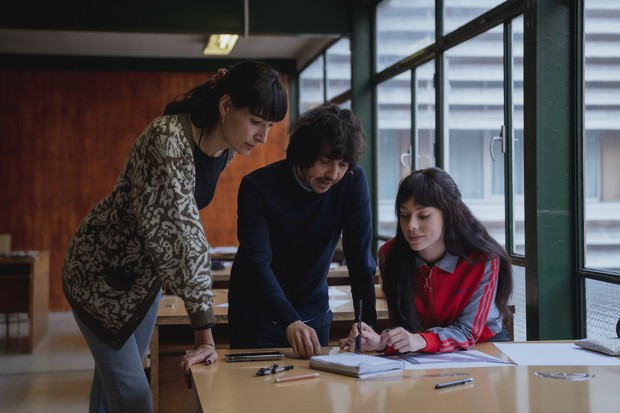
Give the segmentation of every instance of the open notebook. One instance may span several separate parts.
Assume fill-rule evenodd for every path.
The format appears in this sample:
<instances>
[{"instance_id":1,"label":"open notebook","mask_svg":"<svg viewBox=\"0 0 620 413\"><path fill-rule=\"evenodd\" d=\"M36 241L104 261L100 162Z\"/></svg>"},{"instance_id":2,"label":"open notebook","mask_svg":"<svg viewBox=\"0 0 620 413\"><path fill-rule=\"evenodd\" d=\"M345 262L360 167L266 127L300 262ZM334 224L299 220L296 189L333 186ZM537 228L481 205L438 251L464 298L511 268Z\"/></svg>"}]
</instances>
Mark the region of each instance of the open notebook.
<instances>
[{"instance_id":1,"label":"open notebook","mask_svg":"<svg viewBox=\"0 0 620 413\"><path fill-rule=\"evenodd\" d=\"M311 357L309 363L310 368L342 374L360 378L386 374L402 372L404 368L404 362L401 360L395 360L378 357L372 355L349 352L341 352L341 353Z\"/></svg>"}]
</instances>

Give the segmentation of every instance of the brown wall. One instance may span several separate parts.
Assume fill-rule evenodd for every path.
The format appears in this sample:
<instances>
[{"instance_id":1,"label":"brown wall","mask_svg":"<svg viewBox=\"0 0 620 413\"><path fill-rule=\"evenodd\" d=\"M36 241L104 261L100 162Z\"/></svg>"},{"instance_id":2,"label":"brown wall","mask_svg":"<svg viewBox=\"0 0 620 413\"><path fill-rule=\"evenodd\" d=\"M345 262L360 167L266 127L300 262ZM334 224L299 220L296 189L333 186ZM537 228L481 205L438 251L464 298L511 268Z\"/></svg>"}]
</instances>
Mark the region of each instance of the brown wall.
<instances>
[{"instance_id":1,"label":"brown wall","mask_svg":"<svg viewBox=\"0 0 620 413\"><path fill-rule=\"evenodd\" d=\"M139 134L155 116L161 114L166 103L177 95L208 79L211 73L76 71L48 70L14 71L3 70L0 74L0 233L11 233L13 250L49 250L51 254L50 269L50 310L57 311L69 309L61 288L61 270L65 250L76 227L88 211L111 190L131 146ZM236 245L236 194L241 177L256 168L284 157L287 140L288 117L272 129L267 145L257 148L249 157L237 156L221 177L215 197L211 205L200 213L207 237L212 245ZM283 76L285 86L289 81Z\"/></svg>"}]
</instances>

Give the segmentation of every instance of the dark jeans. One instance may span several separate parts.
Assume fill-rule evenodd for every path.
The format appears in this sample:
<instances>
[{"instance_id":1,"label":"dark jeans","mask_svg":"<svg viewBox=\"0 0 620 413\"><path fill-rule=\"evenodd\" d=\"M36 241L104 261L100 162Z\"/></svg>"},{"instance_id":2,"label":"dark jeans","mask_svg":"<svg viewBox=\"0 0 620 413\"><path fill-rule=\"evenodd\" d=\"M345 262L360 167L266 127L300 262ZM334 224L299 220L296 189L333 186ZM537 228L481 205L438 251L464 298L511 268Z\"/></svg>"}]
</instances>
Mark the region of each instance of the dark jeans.
<instances>
[{"instance_id":1,"label":"dark jeans","mask_svg":"<svg viewBox=\"0 0 620 413\"><path fill-rule=\"evenodd\" d=\"M502 330L499 332L489 340L487 341L490 342L497 342L512 341L512 339L509 334L505 326L502 326Z\"/></svg>"},{"instance_id":2,"label":"dark jeans","mask_svg":"<svg viewBox=\"0 0 620 413\"><path fill-rule=\"evenodd\" d=\"M230 346L232 349L249 348L268 348L291 347L286 334L286 326L270 321L258 321L250 323L229 323L231 336ZM305 323L316 331L321 346L327 346L329 342L329 337L330 327L333 315L330 309L321 317L316 318Z\"/></svg>"}]
</instances>

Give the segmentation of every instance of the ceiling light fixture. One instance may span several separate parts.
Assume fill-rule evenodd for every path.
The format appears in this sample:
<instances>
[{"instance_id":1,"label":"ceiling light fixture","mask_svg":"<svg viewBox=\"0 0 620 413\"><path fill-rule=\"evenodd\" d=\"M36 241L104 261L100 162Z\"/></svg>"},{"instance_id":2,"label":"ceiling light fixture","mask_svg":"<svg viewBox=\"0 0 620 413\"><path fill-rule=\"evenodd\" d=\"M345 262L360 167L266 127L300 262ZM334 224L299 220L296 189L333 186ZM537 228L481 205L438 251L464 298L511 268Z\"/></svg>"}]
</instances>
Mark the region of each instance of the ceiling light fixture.
<instances>
[{"instance_id":1,"label":"ceiling light fixture","mask_svg":"<svg viewBox=\"0 0 620 413\"><path fill-rule=\"evenodd\" d=\"M240 36L237 34L211 34L205 47L203 50L203 55L209 56L210 55L226 55L230 54ZM243 35L246 39L249 35L249 0L244 0L244 31Z\"/></svg>"},{"instance_id":2,"label":"ceiling light fixture","mask_svg":"<svg viewBox=\"0 0 620 413\"><path fill-rule=\"evenodd\" d=\"M203 55L227 55L231 52L239 37L239 35L235 34L211 34L209 37L208 42L203 51Z\"/></svg>"}]
</instances>

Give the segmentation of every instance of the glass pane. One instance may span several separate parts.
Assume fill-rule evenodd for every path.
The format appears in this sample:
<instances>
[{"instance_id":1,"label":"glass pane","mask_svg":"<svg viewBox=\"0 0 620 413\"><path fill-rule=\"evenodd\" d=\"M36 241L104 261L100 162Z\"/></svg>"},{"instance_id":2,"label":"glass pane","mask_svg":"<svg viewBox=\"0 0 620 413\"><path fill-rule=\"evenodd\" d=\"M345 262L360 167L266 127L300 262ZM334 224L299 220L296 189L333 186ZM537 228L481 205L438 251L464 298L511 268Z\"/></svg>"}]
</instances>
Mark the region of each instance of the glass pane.
<instances>
[{"instance_id":1,"label":"glass pane","mask_svg":"<svg viewBox=\"0 0 620 413\"><path fill-rule=\"evenodd\" d=\"M620 285L610 284L610 283L587 279L586 282L586 321L587 337L617 337L616 332L616 324L620 316Z\"/></svg>"},{"instance_id":2,"label":"glass pane","mask_svg":"<svg viewBox=\"0 0 620 413\"><path fill-rule=\"evenodd\" d=\"M461 191L464 200L489 231L501 244L505 245L504 158L501 141L496 140L504 123L503 34L502 27L497 27L449 50L445 54L446 103L445 130L445 168L455 180Z\"/></svg>"},{"instance_id":3,"label":"glass pane","mask_svg":"<svg viewBox=\"0 0 620 413\"><path fill-rule=\"evenodd\" d=\"M434 61L430 61L416 68L416 87L415 91L416 107L416 111L414 123L416 128L415 145L416 160L415 167L417 169L433 166L436 164L434 151L436 135L435 122L435 92L434 83L435 65Z\"/></svg>"},{"instance_id":4,"label":"glass pane","mask_svg":"<svg viewBox=\"0 0 620 413\"><path fill-rule=\"evenodd\" d=\"M513 219L513 235L514 248L511 252L518 255L525 256L524 213L524 135L523 133L524 127L523 105L524 101L523 80L524 75L523 58L523 28L524 20L522 16L512 21L512 52L513 50L512 63L513 80L512 89L512 112L513 130L512 151L513 157L512 161Z\"/></svg>"},{"instance_id":5,"label":"glass pane","mask_svg":"<svg viewBox=\"0 0 620 413\"><path fill-rule=\"evenodd\" d=\"M348 38L343 38L330 47L326 53L326 66L327 88L327 101L351 88L351 59L350 42Z\"/></svg>"},{"instance_id":6,"label":"glass pane","mask_svg":"<svg viewBox=\"0 0 620 413\"><path fill-rule=\"evenodd\" d=\"M435 0L384 0L377 6L376 23L376 70L380 71L435 42Z\"/></svg>"},{"instance_id":7,"label":"glass pane","mask_svg":"<svg viewBox=\"0 0 620 413\"><path fill-rule=\"evenodd\" d=\"M379 227L377 232L379 236L394 237L396 228L396 219L394 207L395 198L399 182L403 178L411 171L411 78L411 72L406 72L378 85L377 89L378 111L377 115L378 129L377 149L378 171L378 184L377 188L379 209L378 214Z\"/></svg>"},{"instance_id":8,"label":"glass pane","mask_svg":"<svg viewBox=\"0 0 620 413\"><path fill-rule=\"evenodd\" d=\"M325 93L324 71L323 72L324 64L323 54L321 55L300 73L299 110L301 114L308 110L325 102Z\"/></svg>"},{"instance_id":9,"label":"glass pane","mask_svg":"<svg viewBox=\"0 0 620 413\"><path fill-rule=\"evenodd\" d=\"M584 167L585 229L585 267L594 269L620 271L620 179L620 103L620 4L620 0L601 1L586 0L584 16L584 56L585 60L584 73Z\"/></svg>"},{"instance_id":10,"label":"glass pane","mask_svg":"<svg viewBox=\"0 0 620 413\"><path fill-rule=\"evenodd\" d=\"M515 306L515 310L513 322L514 334L514 341L527 341L526 318L526 299L525 276L525 268L520 266L512 266L513 274L513 294L510 303Z\"/></svg>"},{"instance_id":11,"label":"glass pane","mask_svg":"<svg viewBox=\"0 0 620 413\"><path fill-rule=\"evenodd\" d=\"M489 10L504 2L506 0L444 0L444 34L452 31L458 28L468 22L483 14Z\"/></svg>"}]
</instances>

